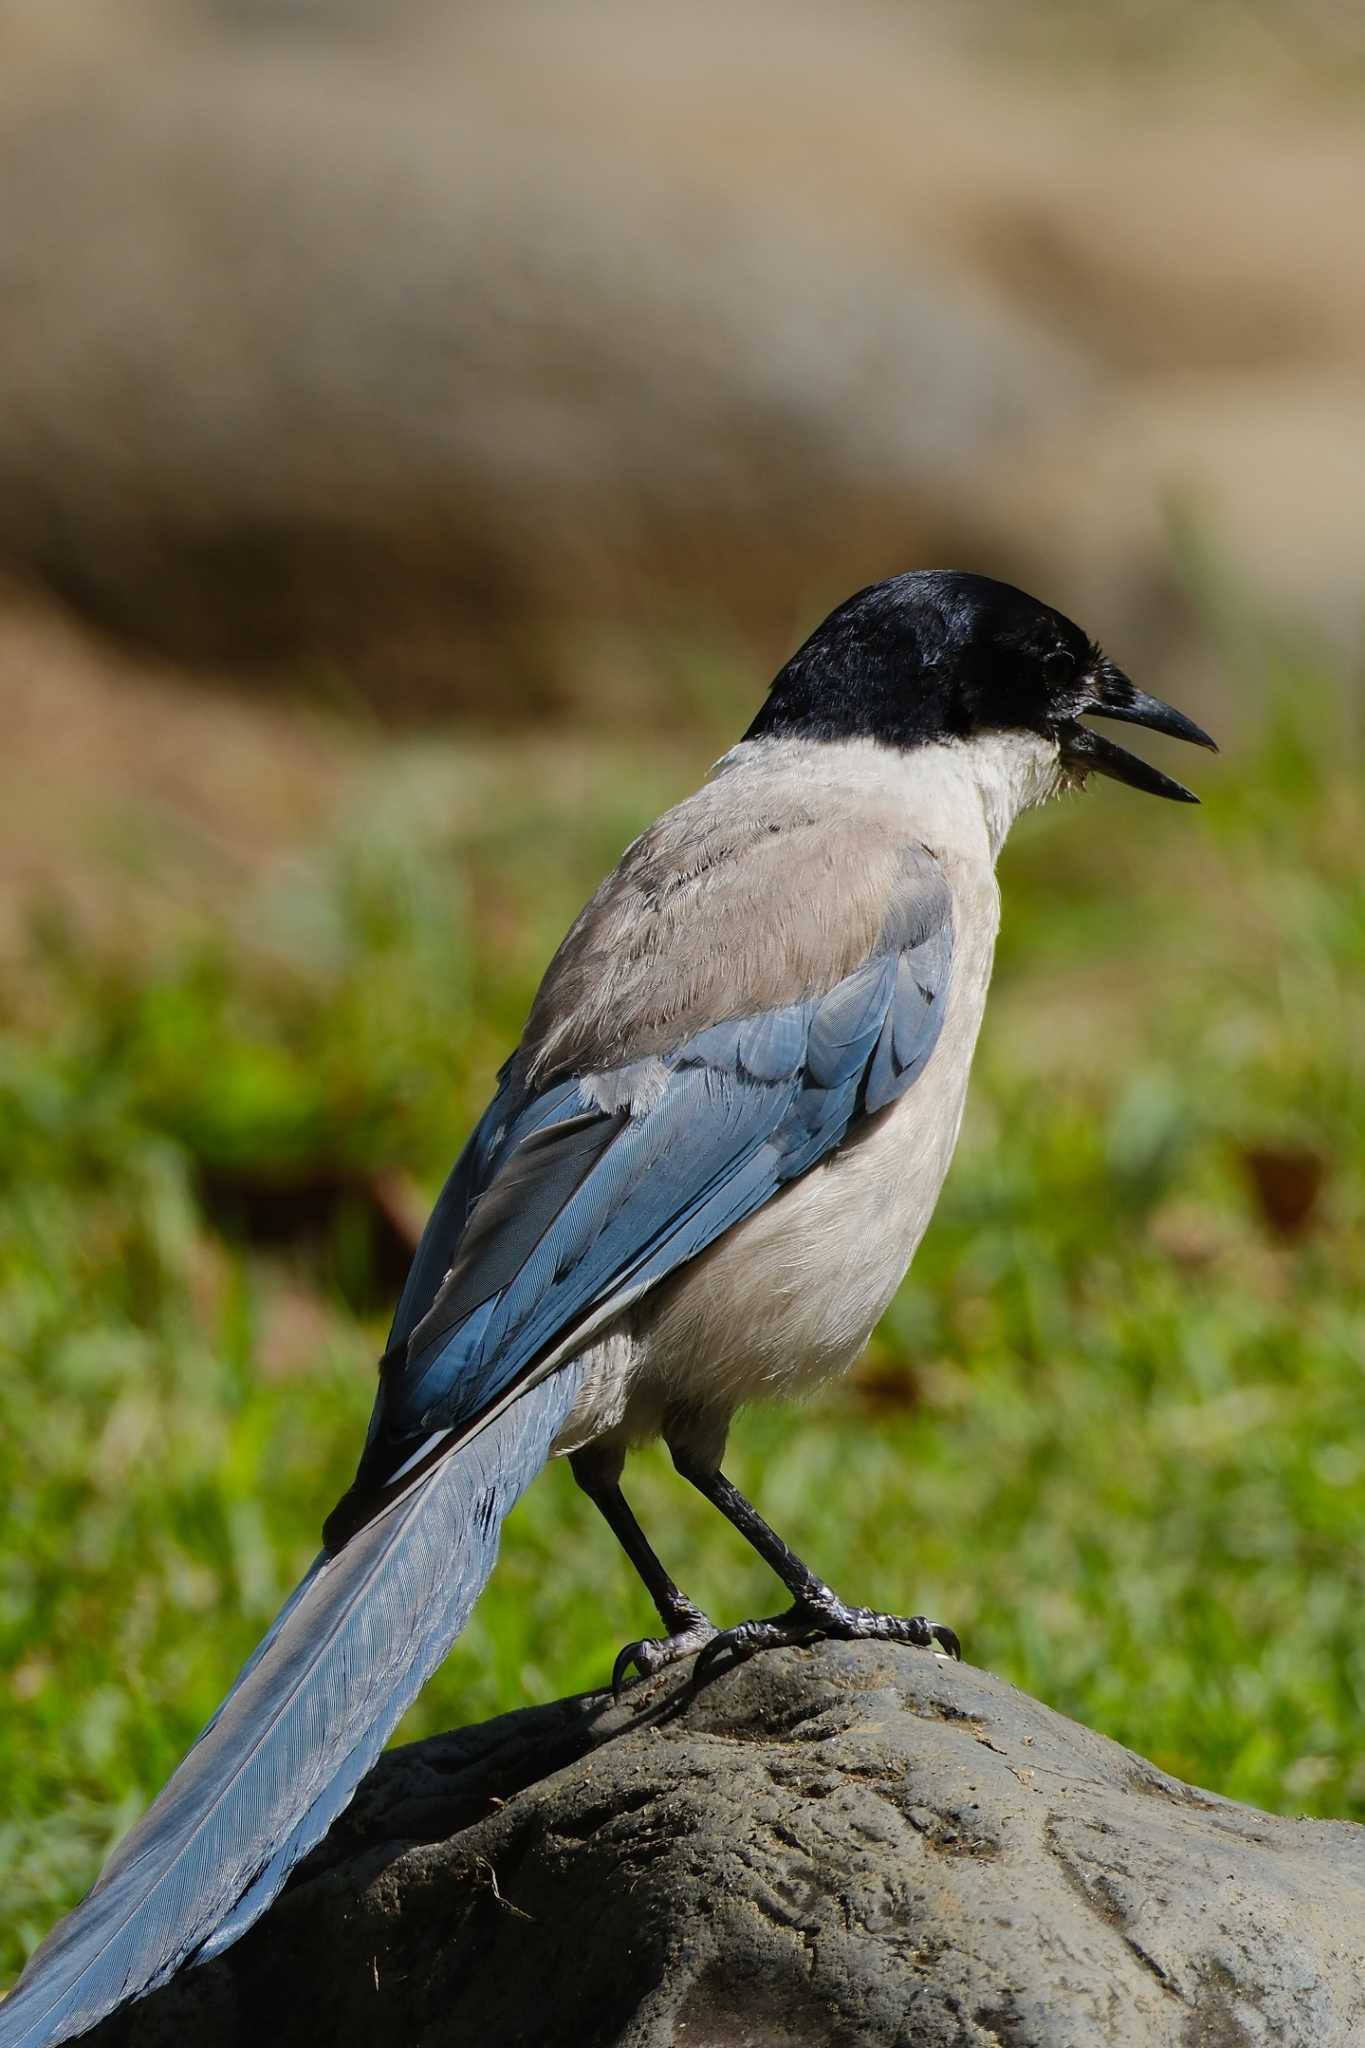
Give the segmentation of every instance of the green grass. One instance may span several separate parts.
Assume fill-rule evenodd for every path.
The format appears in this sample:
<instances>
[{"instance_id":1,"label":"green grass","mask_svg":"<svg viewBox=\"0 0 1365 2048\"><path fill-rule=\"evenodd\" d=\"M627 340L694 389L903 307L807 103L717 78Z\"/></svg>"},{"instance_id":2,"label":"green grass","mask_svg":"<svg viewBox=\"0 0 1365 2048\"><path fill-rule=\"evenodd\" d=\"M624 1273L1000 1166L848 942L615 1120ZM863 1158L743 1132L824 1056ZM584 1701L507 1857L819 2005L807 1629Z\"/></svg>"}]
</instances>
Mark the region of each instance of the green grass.
<instances>
[{"instance_id":1,"label":"green grass","mask_svg":"<svg viewBox=\"0 0 1365 2048\"><path fill-rule=\"evenodd\" d=\"M731 1469L805 1556L851 1597L951 1619L974 1659L1202 1784L1279 1810L1365 1815L1362 1526L1365 1522L1365 841L1358 748L1326 683L1272 656L1275 713L1266 738L1218 763L1193 762L1207 806L1183 812L1105 785L1022 826L1004 861L1005 929L967 1127L935 1226L859 1377L804 1411L755 1411L736 1426ZM179 1758L306 1561L360 1444L384 1323L367 1176L382 1166L434 1190L518 1028L537 974L572 911L632 830L693 779L701 751L643 758L539 742L534 797L515 749L397 748L379 760L357 830L225 906L221 922L132 961L44 911L0 1022L0 1343L5 1365L0 1641L7 1706L0 1728L0 1968L13 1969ZM513 1515L498 1573L463 1642L403 1727L410 1736L602 1681L618 1644L650 1626L650 1611L603 1527L557 1467ZM776 1589L720 1520L647 1453L632 1481L639 1513L683 1583L722 1618L771 1609ZM262 1247L214 1226L203 1190L229 1174L338 1188L297 1239ZM1296 1240L1280 1235L1248 1172L1254 1151L1302 1160L1324 1180L1319 1205Z\"/></svg>"}]
</instances>

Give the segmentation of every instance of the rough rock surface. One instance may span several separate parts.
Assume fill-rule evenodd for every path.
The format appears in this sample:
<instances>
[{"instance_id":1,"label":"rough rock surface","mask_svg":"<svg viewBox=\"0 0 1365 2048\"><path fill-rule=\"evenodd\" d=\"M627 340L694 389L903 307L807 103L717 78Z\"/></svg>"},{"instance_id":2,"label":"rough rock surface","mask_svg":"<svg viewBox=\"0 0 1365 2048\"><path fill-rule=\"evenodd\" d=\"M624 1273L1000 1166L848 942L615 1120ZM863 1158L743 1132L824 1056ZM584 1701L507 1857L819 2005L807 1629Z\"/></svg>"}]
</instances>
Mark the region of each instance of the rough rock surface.
<instances>
[{"instance_id":1,"label":"rough rock surface","mask_svg":"<svg viewBox=\"0 0 1365 2048\"><path fill-rule=\"evenodd\" d=\"M1273 1818L1189 1787L984 1673L905 1648L835 1645L763 1656L692 1692L685 1671L636 1688L621 1707L591 1696L515 1714L390 1754L266 1920L232 1951L89 2038L130 2048L250 2043L446 2043L784 2048L799 2043L1016 2048L1165 2048L1344 2048L1365 2038L1365 1830L1343 1823Z\"/></svg>"}]
</instances>

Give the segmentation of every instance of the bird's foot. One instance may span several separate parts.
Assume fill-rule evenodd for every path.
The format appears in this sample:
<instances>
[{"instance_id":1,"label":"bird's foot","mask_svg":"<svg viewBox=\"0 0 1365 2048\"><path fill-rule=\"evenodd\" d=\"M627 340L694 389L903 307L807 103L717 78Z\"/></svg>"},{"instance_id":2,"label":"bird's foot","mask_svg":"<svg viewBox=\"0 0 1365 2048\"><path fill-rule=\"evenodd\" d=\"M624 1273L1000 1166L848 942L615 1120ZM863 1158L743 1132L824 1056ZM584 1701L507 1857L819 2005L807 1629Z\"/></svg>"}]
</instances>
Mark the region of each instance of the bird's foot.
<instances>
[{"instance_id":1,"label":"bird's foot","mask_svg":"<svg viewBox=\"0 0 1365 2048\"><path fill-rule=\"evenodd\" d=\"M619 1703L632 1668L639 1677L647 1678L670 1665L703 1650L717 1635L716 1629L704 1613L690 1603L667 1618L674 1624L673 1632L664 1637L641 1639L627 1644L618 1654L613 1668L611 1685L614 1698Z\"/></svg>"},{"instance_id":2,"label":"bird's foot","mask_svg":"<svg viewBox=\"0 0 1365 2048\"><path fill-rule=\"evenodd\" d=\"M824 1638L895 1641L944 1652L956 1660L961 1658L961 1642L952 1628L923 1616L903 1617L863 1607L850 1607L823 1586L798 1599L783 1615L745 1622L724 1630L712 1632L700 1649L694 1673L695 1682L703 1680L729 1651L738 1662L763 1649L785 1646L802 1646Z\"/></svg>"}]
</instances>

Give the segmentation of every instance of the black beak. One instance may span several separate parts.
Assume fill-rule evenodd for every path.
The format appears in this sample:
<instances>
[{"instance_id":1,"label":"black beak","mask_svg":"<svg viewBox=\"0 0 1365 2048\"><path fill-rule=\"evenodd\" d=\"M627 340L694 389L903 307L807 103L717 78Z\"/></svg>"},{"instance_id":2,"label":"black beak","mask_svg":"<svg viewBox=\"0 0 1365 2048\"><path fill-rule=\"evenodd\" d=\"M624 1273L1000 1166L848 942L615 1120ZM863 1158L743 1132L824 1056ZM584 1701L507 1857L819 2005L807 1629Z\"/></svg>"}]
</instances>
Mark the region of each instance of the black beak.
<instances>
[{"instance_id":1,"label":"black beak","mask_svg":"<svg viewBox=\"0 0 1365 2048\"><path fill-rule=\"evenodd\" d=\"M1214 740L1183 713L1136 688L1124 673L1102 656L1097 656L1084 685L1085 694L1076 711L1137 725L1217 751ZM1136 756L1079 722L1079 715L1063 721L1058 734L1062 761L1082 772L1096 771L1140 790L1176 801L1199 802L1193 792Z\"/></svg>"}]
</instances>

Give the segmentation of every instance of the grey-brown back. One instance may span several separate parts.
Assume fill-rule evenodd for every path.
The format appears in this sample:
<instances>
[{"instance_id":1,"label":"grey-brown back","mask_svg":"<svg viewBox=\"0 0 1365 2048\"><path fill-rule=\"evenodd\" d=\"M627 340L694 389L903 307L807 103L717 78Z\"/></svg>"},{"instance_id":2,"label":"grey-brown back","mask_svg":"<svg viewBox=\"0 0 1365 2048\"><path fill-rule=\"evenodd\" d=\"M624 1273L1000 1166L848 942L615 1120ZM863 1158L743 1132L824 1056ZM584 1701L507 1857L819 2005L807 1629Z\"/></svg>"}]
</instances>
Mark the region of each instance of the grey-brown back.
<instances>
[{"instance_id":1,"label":"grey-brown back","mask_svg":"<svg viewBox=\"0 0 1365 2048\"><path fill-rule=\"evenodd\" d=\"M866 960L882 938L900 942L906 917L930 929L943 919L947 887L907 817L877 790L841 782L813 748L782 745L739 748L703 788L670 811L631 845L573 925L547 970L531 1012L517 1064L527 1080L539 1087L563 1072L599 1071L670 1050L712 1023L775 1009L832 986Z\"/></svg>"}]
</instances>

